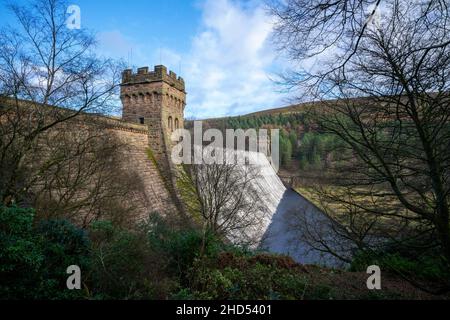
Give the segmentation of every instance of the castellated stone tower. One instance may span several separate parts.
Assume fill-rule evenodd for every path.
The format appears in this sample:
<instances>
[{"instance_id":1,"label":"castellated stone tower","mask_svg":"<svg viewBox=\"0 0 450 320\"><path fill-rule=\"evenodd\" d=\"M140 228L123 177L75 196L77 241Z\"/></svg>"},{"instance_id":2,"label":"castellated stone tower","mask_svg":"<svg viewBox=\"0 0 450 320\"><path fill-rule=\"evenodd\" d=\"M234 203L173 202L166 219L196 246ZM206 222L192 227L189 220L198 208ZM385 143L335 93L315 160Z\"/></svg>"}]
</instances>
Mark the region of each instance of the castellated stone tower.
<instances>
[{"instance_id":1,"label":"castellated stone tower","mask_svg":"<svg viewBox=\"0 0 450 320\"><path fill-rule=\"evenodd\" d=\"M159 65L154 67L154 71L149 72L149 67L138 68L137 73L133 73L131 69L127 69L123 73L121 88L121 97L123 108L123 112L122 117L124 121L145 124L149 126L149 140L150 146L154 155L157 160L165 161L164 157L170 156L168 153L171 149L172 144L170 138L171 134L175 129L184 128L184 110L186 103L186 96L184 80L171 71L168 74L166 66Z\"/></svg>"},{"instance_id":2,"label":"castellated stone tower","mask_svg":"<svg viewBox=\"0 0 450 320\"><path fill-rule=\"evenodd\" d=\"M176 168L171 160L171 151L174 144L171 140L171 135L173 131L179 128L184 128L184 110L186 103L186 96L184 80L171 71L168 74L166 66L159 65L154 67L154 70L150 72L148 67L139 68L135 74L131 69L124 70L122 77L121 92L121 97L123 108L122 119L127 122L131 122L148 125L148 140L152 158L157 166L164 181L165 185L171 196L174 204L180 213L184 210L178 193L176 187Z\"/></svg>"}]
</instances>

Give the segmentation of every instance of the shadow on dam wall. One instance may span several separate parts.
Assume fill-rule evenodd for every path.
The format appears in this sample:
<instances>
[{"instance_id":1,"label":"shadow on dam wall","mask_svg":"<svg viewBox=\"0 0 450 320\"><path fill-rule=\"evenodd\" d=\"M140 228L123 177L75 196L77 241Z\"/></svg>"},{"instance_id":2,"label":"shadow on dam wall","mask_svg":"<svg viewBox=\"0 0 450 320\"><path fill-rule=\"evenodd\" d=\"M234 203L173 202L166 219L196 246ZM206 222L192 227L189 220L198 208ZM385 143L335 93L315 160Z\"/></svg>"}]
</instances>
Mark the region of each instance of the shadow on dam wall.
<instances>
[{"instance_id":1,"label":"shadow on dam wall","mask_svg":"<svg viewBox=\"0 0 450 320\"><path fill-rule=\"evenodd\" d=\"M289 255L297 262L303 264L317 264L330 267L342 267L346 265L331 254L323 252L313 248L307 243L304 240L306 230L304 222L308 220L308 225L314 229L314 232L319 232L326 239L333 240L333 232L329 218L316 206L296 192L291 189L286 189L264 234L260 243L260 249L273 253ZM341 242L339 248L332 248L342 252L343 247Z\"/></svg>"},{"instance_id":2,"label":"shadow on dam wall","mask_svg":"<svg viewBox=\"0 0 450 320\"><path fill-rule=\"evenodd\" d=\"M330 267L343 267L343 263L333 255L325 253L313 248L303 240L307 230L321 233L321 237L331 242L331 248L335 251L341 253L348 257L351 246L345 245L342 239L337 239L331 221L322 211L309 201L283 183L266 156L260 153L251 152L246 155L256 169L251 182L252 191L259 196L259 217L254 226L249 226L242 234L235 237L238 242L247 238L256 240L259 249L273 253L289 255L296 261L303 264L318 264ZM225 149L225 152L239 153L244 151ZM247 165L241 164L241 169L244 173ZM305 227L310 228L305 231Z\"/></svg>"}]
</instances>

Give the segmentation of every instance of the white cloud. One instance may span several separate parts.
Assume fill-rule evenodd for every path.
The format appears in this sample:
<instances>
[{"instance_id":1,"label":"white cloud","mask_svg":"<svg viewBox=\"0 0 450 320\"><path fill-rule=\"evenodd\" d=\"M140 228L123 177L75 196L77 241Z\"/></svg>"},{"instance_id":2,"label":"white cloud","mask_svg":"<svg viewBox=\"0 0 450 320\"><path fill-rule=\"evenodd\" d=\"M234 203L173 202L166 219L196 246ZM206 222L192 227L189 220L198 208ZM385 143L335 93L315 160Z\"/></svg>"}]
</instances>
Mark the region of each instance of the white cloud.
<instances>
[{"instance_id":1,"label":"white cloud","mask_svg":"<svg viewBox=\"0 0 450 320\"><path fill-rule=\"evenodd\" d=\"M277 106L284 104L283 96L278 92L275 84L270 79L271 75L269 71L276 63L275 54L269 39L272 29L269 17L262 6L261 1L239 2L235 0L206 0L201 4L202 18L198 31L192 39L191 47L188 52L182 54L165 47L158 48L158 40L150 39L144 45L126 37L118 31L104 32L99 34L99 39L101 51L115 57L120 57L127 60L132 49L132 65L140 66L163 63L172 70L180 74L185 80L188 93L186 116L200 118L242 114Z\"/></svg>"},{"instance_id":2,"label":"white cloud","mask_svg":"<svg viewBox=\"0 0 450 320\"><path fill-rule=\"evenodd\" d=\"M246 113L281 104L281 98L270 78L269 68L274 64L275 56L269 42L272 27L270 19L260 5L252 5L244 8L240 3L229 0L206 0L203 5L203 19L200 32L194 37L185 76L189 94L187 116L193 116L199 118Z\"/></svg>"}]
</instances>

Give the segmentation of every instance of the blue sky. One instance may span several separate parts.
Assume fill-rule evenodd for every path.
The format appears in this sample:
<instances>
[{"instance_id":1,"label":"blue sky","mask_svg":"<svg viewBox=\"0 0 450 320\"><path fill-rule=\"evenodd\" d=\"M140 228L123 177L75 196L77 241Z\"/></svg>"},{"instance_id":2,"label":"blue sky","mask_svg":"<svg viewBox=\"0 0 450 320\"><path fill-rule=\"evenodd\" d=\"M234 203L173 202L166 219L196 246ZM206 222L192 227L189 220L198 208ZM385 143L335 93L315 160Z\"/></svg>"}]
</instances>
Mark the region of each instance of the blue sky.
<instances>
[{"instance_id":1,"label":"blue sky","mask_svg":"<svg viewBox=\"0 0 450 320\"><path fill-rule=\"evenodd\" d=\"M81 10L81 27L90 29L96 32L98 41L98 51L105 56L123 59L135 67L151 66L162 63L185 79L188 93L186 116L190 118L201 118L243 114L255 111L284 105L288 103L286 94L282 94L273 81L283 64L271 44L270 37L272 26L261 1L252 0L111 0L73 0L69 3L78 5ZM0 21L10 21L5 10L0 10Z\"/></svg>"}]
</instances>

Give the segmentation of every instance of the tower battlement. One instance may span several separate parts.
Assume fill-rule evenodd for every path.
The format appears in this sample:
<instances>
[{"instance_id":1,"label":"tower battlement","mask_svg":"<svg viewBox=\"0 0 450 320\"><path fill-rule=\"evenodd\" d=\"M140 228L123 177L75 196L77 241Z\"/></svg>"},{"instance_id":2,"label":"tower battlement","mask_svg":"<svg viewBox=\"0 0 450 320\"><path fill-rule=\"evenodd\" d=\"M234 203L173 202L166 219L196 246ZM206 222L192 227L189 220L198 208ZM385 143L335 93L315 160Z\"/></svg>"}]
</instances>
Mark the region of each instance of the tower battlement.
<instances>
[{"instance_id":1,"label":"tower battlement","mask_svg":"<svg viewBox=\"0 0 450 320\"><path fill-rule=\"evenodd\" d=\"M165 66L157 65L151 73L148 67L138 68L136 73L129 69L123 71L123 77L121 87L121 98L123 107L122 118L125 121L149 125L151 148L155 154L162 154L167 152L171 147L172 142L170 138L173 131L177 129L184 128L184 110L186 103L186 96L184 80L171 71L169 73Z\"/></svg>"},{"instance_id":2,"label":"tower battlement","mask_svg":"<svg viewBox=\"0 0 450 320\"><path fill-rule=\"evenodd\" d=\"M128 69L123 72L122 77L122 86L141 84L156 82L160 82L162 81L179 90L185 93L185 83L183 78L178 77L176 73L172 71L168 71L166 67L162 65L154 66L154 70L149 72L149 68L147 67L138 68L135 74L132 69Z\"/></svg>"}]
</instances>

